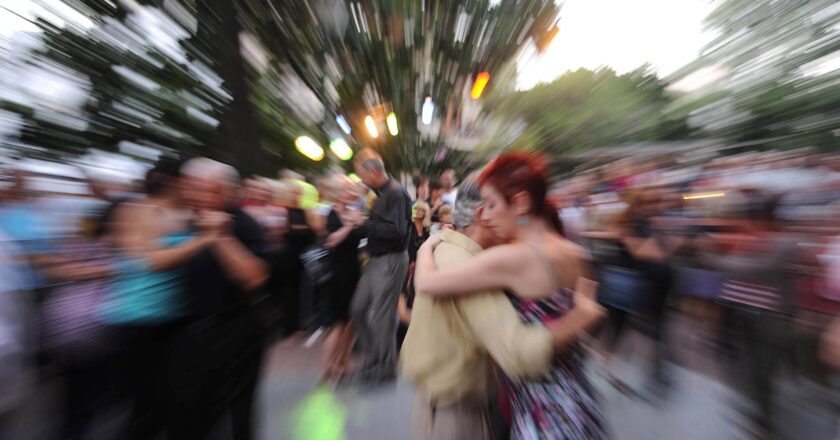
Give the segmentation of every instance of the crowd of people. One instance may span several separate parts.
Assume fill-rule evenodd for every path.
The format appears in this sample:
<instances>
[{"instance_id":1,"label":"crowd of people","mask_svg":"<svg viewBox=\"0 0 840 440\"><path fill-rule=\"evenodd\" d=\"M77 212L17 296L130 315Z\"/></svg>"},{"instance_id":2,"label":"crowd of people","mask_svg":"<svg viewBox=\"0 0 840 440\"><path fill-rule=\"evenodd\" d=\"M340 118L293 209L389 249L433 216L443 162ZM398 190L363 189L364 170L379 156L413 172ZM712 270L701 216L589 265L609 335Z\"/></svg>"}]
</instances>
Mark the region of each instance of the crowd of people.
<instances>
[{"instance_id":1,"label":"crowd of people","mask_svg":"<svg viewBox=\"0 0 840 440\"><path fill-rule=\"evenodd\" d=\"M233 167L207 158L163 159L147 172L141 188L109 187L91 180L90 193L72 208L29 190L25 173L8 172L0 203L0 436L9 431L16 411L37 382L55 374L63 387L61 439L88 438L116 408L128 408L129 416L114 438L203 439L225 422L236 439L252 438L254 400L266 347L277 338L296 341L323 334L323 385L372 389L395 382L398 370L417 387L411 429L413 439L552 438L592 439L613 437L601 401L590 381L593 368L622 393L637 392L614 372L614 357L629 329L650 340L650 388L662 394L673 385L669 365L680 362L673 346L674 332L688 328L732 366L728 380L743 392L747 405L736 408L762 438L776 433L779 408L775 384L782 375L792 375L819 389L832 389L840 363L840 233L840 161L836 156L767 152L725 157L695 165L674 154L587 164L553 185L545 160L530 153L505 153L458 183L453 169L436 178L416 177L414 197L387 171L380 155L369 149L356 153L353 178L338 172L308 182L289 170L278 180L256 177L242 179Z\"/></svg>"},{"instance_id":2,"label":"crowd of people","mask_svg":"<svg viewBox=\"0 0 840 440\"><path fill-rule=\"evenodd\" d=\"M90 182L90 196L77 197L37 194L30 189L30 176L18 171L8 173L0 207L0 228L3 232L2 356L0 434L11 432L16 410L47 375L59 376L64 399L59 438L90 438L116 410L129 408L127 422L112 436L150 439L167 432L168 438L203 439L227 419L234 438L251 438L254 397L267 341L329 326L325 380L347 378L373 384L396 378L396 303L408 271L407 250L412 205L404 189L386 174L381 158L373 152L360 152L357 162L358 183L339 173L320 180L321 198L303 200L311 186L289 171L283 180L241 179L233 167L203 157L184 161L164 158L146 174L142 187L104 188L101 182ZM346 366L357 335L368 356L363 370L349 374ZM362 277L360 242L368 263ZM378 194L368 211L368 188ZM76 201L53 206L54 199Z\"/></svg>"},{"instance_id":3,"label":"crowd of people","mask_svg":"<svg viewBox=\"0 0 840 440\"><path fill-rule=\"evenodd\" d=\"M698 340L722 364L723 380L741 393L746 403L733 408L743 428L760 438L774 438L790 427L792 401L782 401L779 382L795 383L809 398L836 393L838 319L840 311L840 287L837 283L838 210L840 206L840 163L837 156L802 150L783 152L753 152L691 162L683 156L665 155L616 161L587 169L558 184L551 193L568 238L584 247L597 268L600 301L608 310L607 324L595 346L608 380L621 390L629 391L627 384L613 374L613 352L629 328L635 328L651 341L650 382L653 389L665 392L673 385L667 366L679 360L679 344L688 340ZM837 429L837 411L831 410L826 435ZM825 397L817 406L836 408L837 402ZM689 339L678 339L677 331L690 332Z\"/></svg>"}]
</instances>

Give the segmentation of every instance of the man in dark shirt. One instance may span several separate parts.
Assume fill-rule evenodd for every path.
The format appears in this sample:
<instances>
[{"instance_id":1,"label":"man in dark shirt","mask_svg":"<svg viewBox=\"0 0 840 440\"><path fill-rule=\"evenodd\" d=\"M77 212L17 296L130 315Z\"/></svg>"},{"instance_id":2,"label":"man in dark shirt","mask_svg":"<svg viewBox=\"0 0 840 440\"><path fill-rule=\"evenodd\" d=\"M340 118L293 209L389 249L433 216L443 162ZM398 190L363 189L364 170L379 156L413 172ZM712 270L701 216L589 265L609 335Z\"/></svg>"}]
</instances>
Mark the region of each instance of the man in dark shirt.
<instances>
[{"instance_id":1,"label":"man in dark shirt","mask_svg":"<svg viewBox=\"0 0 840 440\"><path fill-rule=\"evenodd\" d=\"M396 311L399 294L408 271L408 245L410 238L411 216L411 200L404 188L387 174L381 157L374 150L366 149L358 154L354 163L356 173L363 183L375 191L378 196L368 219L360 227L368 239L367 249L372 256L359 282L351 307L351 312L357 329L358 339L365 356L364 365L357 378L361 382L372 385L392 381L396 376L397 360L395 338L397 323Z\"/></svg>"},{"instance_id":2,"label":"man in dark shirt","mask_svg":"<svg viewBox=\"0 0 840 440\"><path fill-rule=\"evenodd\" d=\"M258 223L235 204L239 177L232 167L202 157L187 161L182 168L184 202L194 213L193 225L196 229L217 228L219 238L215 244L193 257L184 267L187 316L183 325L176 332L171 344L169 379L172 407L169 411L169 438L180 439L205 438L226 411L230 414L235 439L251 438L251 410L263 352L263 331L251 305L249 293L261 287L269 276L268 266L261 257L265 244L263 232ZM220 216L228 221L219 222Z\"/></svg>"}]
</instances>

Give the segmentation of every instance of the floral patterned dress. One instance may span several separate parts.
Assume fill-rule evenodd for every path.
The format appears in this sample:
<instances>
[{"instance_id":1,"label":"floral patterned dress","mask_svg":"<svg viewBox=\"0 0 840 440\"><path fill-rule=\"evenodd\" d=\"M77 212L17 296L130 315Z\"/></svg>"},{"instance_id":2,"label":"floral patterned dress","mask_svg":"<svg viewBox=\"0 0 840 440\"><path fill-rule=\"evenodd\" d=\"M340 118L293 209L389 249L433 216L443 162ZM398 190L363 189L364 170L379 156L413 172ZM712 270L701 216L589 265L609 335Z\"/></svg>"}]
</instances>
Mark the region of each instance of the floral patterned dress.
<instances>
[{"instance_id":1,"label":"floral patterned dress","mask_svg":"<svg viewBox=\"0 0 840 440\"><path fill-rule=\"evenodd\" d=\"M515 382L508 380L513 416L511 438L515 440L570 439L601 439L609 437L600 404L596 399L594 391L585 374L583 367L584 356L581 348L577 343L565 350L556 354L551 371L542 378ZM550 322L560 317L573 307L572 291L564 290L548 297L536 300L526 300L508 293L508 296L524 322L538 324Z\"/></svg>"}]
</instances>

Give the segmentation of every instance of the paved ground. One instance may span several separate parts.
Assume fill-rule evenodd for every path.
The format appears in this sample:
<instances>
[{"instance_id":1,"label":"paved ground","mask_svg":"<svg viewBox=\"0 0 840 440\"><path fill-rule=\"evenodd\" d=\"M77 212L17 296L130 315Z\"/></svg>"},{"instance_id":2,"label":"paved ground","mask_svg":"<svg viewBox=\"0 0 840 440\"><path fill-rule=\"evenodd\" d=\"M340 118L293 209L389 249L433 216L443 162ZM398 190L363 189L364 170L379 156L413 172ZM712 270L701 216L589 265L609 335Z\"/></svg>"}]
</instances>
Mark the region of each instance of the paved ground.
<instances>
[{"instance_id":1,"label":"paved ground","mask_svg":"<svg viewBox=\"0 0 840 440\"><path fill-rule=\"evenodd\" d=\"M757 438L744 432L744 423L731 408L744 403L735 392L721 380L724 372L709 348L687 331L683 331L669 344L677 347L679 365L671 364L669 369L672 386L668 392L651 392L646 385L644 370L647 345L643 338L632 335L619 349L620 357L613 367L613 372L639 393L635 395L625 395L606 383L597 372L591 374L605 406L611 429L615 438L624 440L689 439L735 440ZM260 397L260 440L331 440L335 439L360 440L396 440L409 439L409 424L414 387L402 380L392 387L365 393L349 390L334 391L317 385L320 372L318 348L288 347L277 345L269 352ZM786 409L779 421L783 432L782 438L840 440L838 425L838 408L826 404L826 396L817 396L800 383L782 383L780 387Z\"/></svg>"},{"instance_id":2,"label":"paved ground","mask_svg":"<svg viewBox=\"0 0 840 440\"><path fill-rule=\"evenodd\" d=\"M362 393L351 390L332 391L327 388L317 386L318 377L317 360L303 349L274 348L271 362L262 387L260 413L262 420L259 438L267 440L342 439L380 439L394 440L409 439L409 424L413 387L402 380L393 387ZM667 399L647 401L635 396L625 396L596 377L596 385L601 392L613 432L621 439L724 439L739 438L731 424L727 422L723 403L729 392L725 387L698 374L680 368L673 377L678 384ZM628 373L621 376L634 386L639 386L631 367L621 366ZM302 365L301 358L313 357L313 364ZM291 358L300 368L293 368L288 365Z\"/></svg>"},{"instance_id":3,"label":"paved ground","mask_svg":"<svg viewBox=\"0 0 840 440\"><path fill-rule=\"evenodd\" d=\"M618 360L611 370L637 391L637 395L624 395L606 383L598 372L592 372L593 382L600 393L614 438L622 440L695 439L725 440L754 439L741 428L744 424L731 408L744 404L723 378L730 376L710 348L690 325L680 323L669 344L675 348L673 358L679 365L671 364L669 376L673 385L668 392L650 392L646 385L645 367L649 347L643 338L633 334L620 348ZM258 406L258 439L263 440L408 440L413 387L403 380L392 387L364 393L352 390L334 391L316 386L321 372L319 346L307 348L300 344L278 343L267 353ZM781 428L781 439L840 440L840 397L826 394L826 387L815 387L806 382L784 379L779 385L780 410L776 423ZM40 384L14 420L0 420L0 429L5 423L16 435L4 437L18 440L55 438L61 419L61 383L59 378L52 378ZM125 419L125 408L102 416L100 426L91 438L113 439L115 430ZM213 439L229 439L229 431L224 420Z\"/></svg>"}]
</instances>

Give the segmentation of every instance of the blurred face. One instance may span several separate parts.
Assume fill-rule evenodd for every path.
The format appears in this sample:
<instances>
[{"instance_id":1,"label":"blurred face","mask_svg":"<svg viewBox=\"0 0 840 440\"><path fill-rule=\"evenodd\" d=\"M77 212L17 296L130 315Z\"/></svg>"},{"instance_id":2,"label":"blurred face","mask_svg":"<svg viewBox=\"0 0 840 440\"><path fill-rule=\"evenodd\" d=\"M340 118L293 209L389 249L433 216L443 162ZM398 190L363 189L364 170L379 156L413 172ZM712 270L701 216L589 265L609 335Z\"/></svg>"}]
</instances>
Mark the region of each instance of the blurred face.
<instances>
[{"instance_id":1,"label":"blurred face","mask_svg":"<svg viewBox=\"0 0 840 440\"><path fill-rule=\"evenodd\" d=\"M516 228L516 215L511 205L507 202L502 194L491 185L484 185L481 188L482 201L481 218L482 225L492 230L495 235L500 242L508 242L515 238Z\"/></svg>"},{"instance_id":2,"label":"blurred face","mask_svg":"<svg viewBox=\"0 0 840 440\"><path fill-rule=\"evenodd\" d=\"M245 198L254 201L262 202L266 202L271 199L271 194L270 190L266 185L261 182L254 180L247 180L245 184Z\"/></svg>"},{"instance_id":3,"label":"blurred face","mask_svg":"<svg viewBox=\"0 0 840 440\"><path fill-rule=\"evenodd\" d=\"M429 195L429 185L427 181L419 184L417 188L417 200L427 200Z\"/></svg>"},{"instance_id":4,"label":"blurred face","mask_svg":"<svg viewBox=\"0 0 840 440\"><path fill-rule=\"evenodd\" d=\"M435 201L440 199L443 195L444 193L443 189L433 189L431 192L431 200Z\"/></svg>"},{"instance_id":5,"label":"blurred face","mask_svg":"<svg viewBox=\"0 0 840 440\"><path fill-rule=\"evenodd\" d=\"M449 212L445 212L441 213L440 218L440 223L447 225L452 225L453 223L453 219L451 211Z\"/></svg>"},{"instance_id":6,"label":"blurred face","mask_svg":"<svg viewBox=\"0 0 840 440\"><path fill-rule=\"evenodd\" d=\"M374 172L363 167L361 163L354 163L354 169L356 174L365 185L370 188L376 188L377 184L376 176Z\"/></svg>"},{"instance_id":7,"label":"blurred face","mask_svg":"<svg viewBox=\"0 0 840 440\"><path fill-rule=\"evenodd\" d=\"M476 239L477 242L482 248L487 249L493 246L503 244L506 242L499 239L494 229L490 228L484 219L484 204L476 209L475 221L475 225L480 228L481 234Z\"/></svg>"},{"instance_id":8,"label":"blurred face","mask_svg":"<svg viewBox=\"0 0 840 440\"><path fill-rule=\"evenodd\" d=\"M424 220L427 214L427 213L426 209L422 207L419 207L415 209L414 220L416 221L420 221Z\"/></svg>"},{"instance_id":9,"label":"blurred face","mask_svg":"<svg viewBox=\"0 0 840 440\"><path fill-rule=\"evenodd\" d=\"M191 176L183 178L182 197L183 202L189 209L200 210L223 210L225 206L226 194L226 185L218 180Z\"/></svg>"},{"instance_id":10,"label":"blurred face","mask_svg":"<svg viewBox=\"0 0 840 440\"><path fill-rule=\"evenodd\" d=\"M339 202L345 205L351 205L358 201L358 195L357 188L355 184L351 182L348 182L344 184L339 196Z\"/></svg>"},{"instance_id":11,"label":"blurred face","mask_svg":"<svg viewBox=\"0 0 840 440\"><path fill-rule=\"evenodd\" d=\"M455 174L454 170L446 170L441 176L441 182L445 188L453 188L455 181Z\"/></svg>"}]
</instances>

